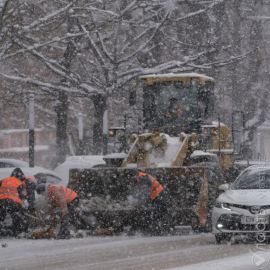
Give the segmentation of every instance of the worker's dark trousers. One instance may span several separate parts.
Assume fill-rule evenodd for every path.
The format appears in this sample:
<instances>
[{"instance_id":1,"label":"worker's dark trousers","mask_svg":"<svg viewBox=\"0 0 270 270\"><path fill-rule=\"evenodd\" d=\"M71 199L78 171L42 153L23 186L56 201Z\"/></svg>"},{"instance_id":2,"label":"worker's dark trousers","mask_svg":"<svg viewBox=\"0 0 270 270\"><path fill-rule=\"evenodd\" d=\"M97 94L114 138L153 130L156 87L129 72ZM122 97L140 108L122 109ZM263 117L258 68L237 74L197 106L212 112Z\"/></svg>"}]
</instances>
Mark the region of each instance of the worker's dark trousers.
<instances>
[{"instance_id":1,"label":"worker's dark trousers","mask_svg":"<svg viewBox=\"0 0 270 270\"><path fill-rule=\"evenodd\" d=\"M157 232L159 232L166 229L168 224L168 216L167 207L168 195L163 190L152 203L153 207L153 210L151 215L153 223L151 225L152 227L156 227L152 229L155 230L155 228Z\"/></svg>"},{"instance_id":2,"label":"worker's dark trousers","mask_svg":"<svg viewBox=\"0 0 270 270\"><path fill-rule=\"evenodd\" d=\"M77 196L74 200L67 204L68 209L68 213L65 219L61 221L60 232L59 230L58 238L65 239L65 238L69 238L70 234L69 227L70 223L73 222L73 221L75 217L75 209L78 205L79 203L79 199Z\"/></svg>"},{"instance_id":3,"label":"worker's dark trousers","mask_svg":"<svg viewBox=\"0 0 270 270\"><path fill-rule=\"evenodd\" d=\"M11 216L12 220L12 227L10 228L12 231L12 235L15 236L22 232L24 232L28 230L29 222L27 217L23 214L24 212L22 206L18 203L10 199L4 199L0 200L0 222L4 221L8 212Z\"/></svg>"}]
</instances>

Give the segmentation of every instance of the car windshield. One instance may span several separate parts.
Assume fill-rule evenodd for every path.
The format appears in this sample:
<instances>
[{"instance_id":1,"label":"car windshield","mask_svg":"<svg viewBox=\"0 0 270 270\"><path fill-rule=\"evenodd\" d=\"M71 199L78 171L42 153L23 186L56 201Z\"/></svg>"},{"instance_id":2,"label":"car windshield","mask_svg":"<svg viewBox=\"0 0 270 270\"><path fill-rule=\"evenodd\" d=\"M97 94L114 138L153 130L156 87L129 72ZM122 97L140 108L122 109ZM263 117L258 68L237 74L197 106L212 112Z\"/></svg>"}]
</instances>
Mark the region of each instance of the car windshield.
<instances>
[{"instance_id":1,"label":"car windshield","mask_svg":"<svg viewBox=\"0 0 270 270\"><path fill-rule=\"evenodd\" d=\"M238 190L243 189L270 189L270 169L261 168L259 169L254 169L248 170L246 171L237 178L232 187L232 189Z\"/></svg>"}]
</instances>

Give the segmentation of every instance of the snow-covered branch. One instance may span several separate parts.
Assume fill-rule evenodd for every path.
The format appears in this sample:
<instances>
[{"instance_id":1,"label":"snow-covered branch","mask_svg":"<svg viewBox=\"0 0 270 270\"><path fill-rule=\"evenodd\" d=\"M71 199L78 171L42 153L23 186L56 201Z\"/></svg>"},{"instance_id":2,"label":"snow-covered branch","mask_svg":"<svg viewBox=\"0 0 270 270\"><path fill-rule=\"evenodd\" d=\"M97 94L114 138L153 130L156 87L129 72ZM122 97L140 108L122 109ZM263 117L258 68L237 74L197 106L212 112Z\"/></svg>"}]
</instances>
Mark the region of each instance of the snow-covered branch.
<instances>
[{"instance_id":1,"label":"snow-covered branch","mask_svg":"<svg viewBox=\"0 0 270 270\"><path fill-rule=\"evenodd\" d=\"M73 34L68 33L63 37L55 37L48 41L48 42L37 44L39 43L34 43L36 44L28 46L26 45L19 44L17 45L21 45L26 48L25 49L21 49L14 52L13 53L5 54L5 52L4 52L0 54L0 58L1 60L5 60L16 56L20 54L25 54L23 53L34 51L32 50L37 50L55 43L58 43L65 40L72 38L79 37L85 35L85 33L81 33ZM9 46L6 51L13 45L9 42Z\"/></svg>"},{"instance_id":2,"label":"snow-covered branch","mask_svg":"<svg viewBox=\"0 0 270 270\"><path fill-rule=\"evenodd\" d=\"M238 61L240 61L242 60L252 53L253 53L258 49L256 48L255 50L251 50L241 55L235 56L233 56L226 60L222 60L208 63L206 63L202 65L197 65L192 63L186 64L189 66L193 68L202 69L208 69L220 67L225 67L223 66L229 65Z\"/></svg>"},{"instance_id":3,"label":"snow-covered branch","mask_svg":"<svg viewBox=\"0 0 270 270\"><path fill-rule=\"evenodd\" d=\"M120 64L124 62L128 61L140 52L142 52L148 45L153 39L155 36L158 30L161 28L168 18L170 14L170 10L169 12L168 10L164 17L162 21L156 26L152 34L149 39L136 50L136 51L129 55L125 57L124 57L117 61L118 64Z\"/></svg>"},{"instance_id":4,"label":"snow-covered branch","mask_svg":"<svg viewBox=\"0 0 270 270\"><path fill-rule=\"evenodd\" d=\"M104 92L96 89L84 83L80 84L77 88L73 87L66 87L63 85L58 85L51 83L47 83L31 78L24 76L26 77L21 77L9 75L0 72L0 76L9 80L16 81L21 83L30 84L39 87L43 87L52 91L60 91L65 92L71 94L77 94L85 96L89 96L99 94L104 94Z\"/></svg>"},{"instance_id":5,"label":"snow-covered branch","mask_svg":"<svg viewBox=\"0 0 270 270\"><path fill-rule=\"evenodd\" d=\"M68 10L79 0L72 0L71 3L67 4L65 7L51 13L42 18L40 18L28 25L20 28L21 31L26 31L26 32L38 26L48 22L51 20L55 19L58 16L64 13L68 12Z\"/></svg>"}]
</instances>

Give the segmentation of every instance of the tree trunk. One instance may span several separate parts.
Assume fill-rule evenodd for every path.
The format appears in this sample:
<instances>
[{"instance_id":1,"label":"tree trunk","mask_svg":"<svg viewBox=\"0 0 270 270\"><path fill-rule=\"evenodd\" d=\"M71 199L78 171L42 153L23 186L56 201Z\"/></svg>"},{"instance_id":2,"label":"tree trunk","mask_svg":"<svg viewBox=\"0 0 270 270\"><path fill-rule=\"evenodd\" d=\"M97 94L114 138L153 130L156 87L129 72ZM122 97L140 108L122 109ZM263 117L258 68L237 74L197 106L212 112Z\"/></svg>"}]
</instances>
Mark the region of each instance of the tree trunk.
<instances>
[{"instance_id":1,"label":"tree trunk","mask_svg":"<svg viewBox=\"0 0 270 270\"><path fill-rule=\"evenodd\" d=\"M65 162L67 153L67 124L68 104L69 104L68 100L68 96L66 92L59 91L59 98L58 102L55 107L56 115L57 113L56 124L56 146L57 144L56 150L56 154L55 167L64 162Z\"/></svg>"},{"instance_id":2,"label":"tree trunk","mask_svg":"<svg viewBox=\"0 0 270 270\"><path fill-rule=\"evenodd\" d=\"M102 141L103 135L102 131L103 125L103 114L107 107L106 104L106 98L102 95L96 95L96 96L92 98L95 108L95 113L94 115L95 119L93 127L93 154L101 154L102 152Z\"/></svg>"}]
</instances>

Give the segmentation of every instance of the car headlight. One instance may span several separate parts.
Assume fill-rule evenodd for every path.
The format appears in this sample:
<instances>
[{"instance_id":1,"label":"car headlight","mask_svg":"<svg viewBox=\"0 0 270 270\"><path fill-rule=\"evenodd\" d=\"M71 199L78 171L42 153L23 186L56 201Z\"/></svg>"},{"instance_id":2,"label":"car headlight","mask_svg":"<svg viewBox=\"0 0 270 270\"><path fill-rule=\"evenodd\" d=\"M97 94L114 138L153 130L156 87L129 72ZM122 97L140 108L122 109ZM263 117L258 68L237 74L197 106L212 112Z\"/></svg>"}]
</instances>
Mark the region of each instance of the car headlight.
<instances>
[{"instance_id":1,"label":"car headlight","mask_svg":"<svg viewBox=\"0 0 270 270\"><path fill-rule=\"evenodd\" d=\"M229 208L229 204L225 203L216 202L215 205L216 208L220 208L231 211L230 206Z\"/></svg>"}]
</instances>

